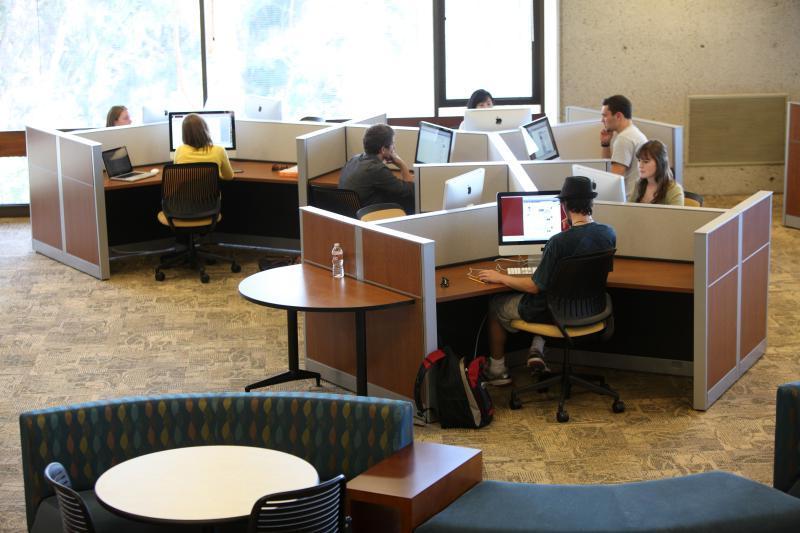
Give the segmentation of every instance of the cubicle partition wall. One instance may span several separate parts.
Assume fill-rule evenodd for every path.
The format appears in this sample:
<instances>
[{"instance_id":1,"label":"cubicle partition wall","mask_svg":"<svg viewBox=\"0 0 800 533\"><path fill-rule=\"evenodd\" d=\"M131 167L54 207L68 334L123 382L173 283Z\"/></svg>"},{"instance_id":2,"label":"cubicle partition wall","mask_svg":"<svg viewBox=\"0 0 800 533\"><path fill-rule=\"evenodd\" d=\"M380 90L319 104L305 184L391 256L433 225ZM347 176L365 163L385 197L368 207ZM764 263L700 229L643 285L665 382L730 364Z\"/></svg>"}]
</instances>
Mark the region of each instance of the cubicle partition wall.
<instances>
[{"instance_id":1,"label":"cubicle partition wall","mask_svg":"<svg viewBox=\"0 0 800 533\"><path fill-rule=\"evenodd\" d=\"M105 203L101 157L101 146L96 142L58 131L34 128L29 126L26 130L26 142L29 168L32 245L35 251L100 279L107 279L110 274L108 251L106 245Z\"/></svg>"},{"instance_id":2,"label":"cubicle partition wall","mask_svg":"<svg viewBox=\"0 0 800 533\"><path fill-rule=\"evenodd\" d=\"M415 165L415 192L417 199L418 213L422 213L441 210L443 205L443 194L445 182L452 178L479 168L485 169L485 174L482 199L477 204L495 201L497 192L509 191L508 168L508 163L492 162L478 164L471 163L429 164Z\"/></svg>"},{"instance_id":3,"label":"cubicle partition wall","mask_svg":"<svg viewBox=\"0 0 800 533\"><path fill-rule=\"evenodd\" d=\"M604 171L609 171L610 167L610 160L606 159L557 159L559 160L539 161L525 161L520 163L526 174L536 187L536 190L560 190L566 177L574 175L572 171L572 165L577 164L593 168Z\"/></svg>"},{"instance_id":4,"label":"cubicle partition wall","mask_svg":"<svg viewBox=\"0 0 800 533\"><path fill-rule=\"evenodd\" d=\"M100 143L102 151L122 146L126 146L133 166L161 164L170 160L168 124L165 122L148 124L86 130L71 132L76 136L91 140Z\"/></svg>"},{"instance_id":5,"label":"cubicle partition wall","mask_svg":"<svg viewBox=\"0 0 800 533\"><path fill-rule=\"evenodd\" d=\"M392 126L395 133L395 148L400 158L410 166L412 166L415 160L417 139L419 129L415 127L410 127ZM355 155L364 152L363 145L363 138L364 134L371 124L365 125L346 123L346 161Z\"/></svg>"},{"instance_id":6,"label":"cubicle partition wall","mask_svg":"<svg viewBox=\"0 0 800 533\"><path fill-rule=\"evenodd\" d=\"M342 168L346 162L346 127L342 124L325 129L296 137L296 149L298 165L298 194L299 206L308 205L308 182L312 179Z\"/></svg>"},{"instance_id":7,"label":"cubicle partition wall","mask_svg":"<svg viewBox=\"0 0 800 533\"><path fill-rule=\"evenodd\" d=\"M707 409L712 404L765 353L767 338L767 314L771 239L772 192L760 191L699 229L695 232L694 307L695 336L694 343L694 409Z\"/></svg>"},{"instance_id":8,"label":"cubicle partition wall","mask_svg":"<svg viewBox=\"0 0 800 533\"><path fill-rule=\"evenodd\" d=\"M788 102L787 107L787 127L785 153L783 212L783 221L784 225L800 229L800 102Z\"/></svg>"},{"instance_id":9,"label":"cubicle partition wall","mask_svg":"<svg viewBox=\"0 0 800 533\"><path fill-rule=\"evenodd\" d=\"M312 207L302 207L301 217L303 261L329 268L331 246L337 241L343 246L346 276L411 296L416 300L414 305L369 312L366 319L368 380L370 395L413 399L414 377L424 356L437 347L434 271L434 241L365 223ZM305 323L306 368L320 372L324 379L355 391L355 334L353 313L306 313Z\"/></svg>"},{"instance_id":10,"label":"cubicle partition wall","mask_svg":"<svg viewBox=\"0 0 800 533\"><path fill-rule=\"evenodd\" d=\"M577 157L571 153L580 153L579 157L600 157L599 134L601 115L600 109L594 109L575 106L565 106L565 122L552 127L562 157ZM676 181L682 184L684 163L683 126L634 117L632 119L634 123L649 140L660 140L666 145L669 157L674 170ZM589 152L580 152L580 146L586 146ZM562 150L562 137L564 142Z\"/></svg>"}]
</instances>

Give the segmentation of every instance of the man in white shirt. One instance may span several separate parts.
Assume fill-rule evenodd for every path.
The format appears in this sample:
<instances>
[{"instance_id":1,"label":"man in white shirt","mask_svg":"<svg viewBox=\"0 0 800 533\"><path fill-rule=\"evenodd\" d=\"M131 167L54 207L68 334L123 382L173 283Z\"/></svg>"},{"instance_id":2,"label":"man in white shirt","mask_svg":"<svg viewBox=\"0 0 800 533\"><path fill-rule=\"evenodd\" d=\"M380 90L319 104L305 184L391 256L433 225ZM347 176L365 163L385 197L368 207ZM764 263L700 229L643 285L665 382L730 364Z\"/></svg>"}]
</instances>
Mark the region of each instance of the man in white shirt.
<instances>
[{"instance_id":1,"label":"man in white shirt","mask_svg":"<svg viewBox=\"0 0 800 533\"><path fill-rule=\"evenodd\" d=\"M600 139L603 158L612 159L611 172L625 177L626 198L630 197L639 178L638 167L635 155L638 147L647 141L647 137L632 123L632 105L629 99L621 95L614 95L603 100L601 113L602 117L603 128L600 133Z\"/></svg>"}]
</instances>

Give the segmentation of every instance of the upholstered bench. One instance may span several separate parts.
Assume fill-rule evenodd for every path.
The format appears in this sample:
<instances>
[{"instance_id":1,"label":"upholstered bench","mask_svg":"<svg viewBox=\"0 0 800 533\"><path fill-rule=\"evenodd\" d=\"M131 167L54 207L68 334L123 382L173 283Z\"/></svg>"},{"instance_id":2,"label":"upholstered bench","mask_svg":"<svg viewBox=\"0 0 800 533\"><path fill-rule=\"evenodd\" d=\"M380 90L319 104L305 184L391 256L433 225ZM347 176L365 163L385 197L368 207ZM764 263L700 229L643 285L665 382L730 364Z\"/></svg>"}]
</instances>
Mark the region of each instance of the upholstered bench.
<instances>
[{"instance_id":1,"label":"upholstered bench","mask_svg":"<svg viewBox=\"0 0 800 533\"><path fill-rule=\"evenodd\" d=\"M699 531L732 533L762 531L794 533L800 530L800 500L775 489L733 474L717 471L681 477L613 485L543 485L489 481L481 482L417 529L418 533L469 532L566 532Z\"/></svg>"},{"instance_id":2,"label":"upholstered bench","mask_svg":"<svg viewBox=\"0 0 800 533\"><path fill-rule=\"evenodd\" d=\"M96 503L92 490L98 477L113 465L137 456L166 449L202 445L239 445L264 447L293 454L310 462L324 481L341 473L350 479L413 442L413 410L409 402L376 398L314 393L214 393L132 397L57 407L22 413L20 417L21 449L28 528L33 532L57 533L61 527L55 496L44 478L44 467L52 461L62 462L70 476L75 490L82 491L91 508L97 510L97 520L111 520L118 518L103 511ZM125 531L124 524L114 530L118 533Z\"/></svg>"}]
</instances>

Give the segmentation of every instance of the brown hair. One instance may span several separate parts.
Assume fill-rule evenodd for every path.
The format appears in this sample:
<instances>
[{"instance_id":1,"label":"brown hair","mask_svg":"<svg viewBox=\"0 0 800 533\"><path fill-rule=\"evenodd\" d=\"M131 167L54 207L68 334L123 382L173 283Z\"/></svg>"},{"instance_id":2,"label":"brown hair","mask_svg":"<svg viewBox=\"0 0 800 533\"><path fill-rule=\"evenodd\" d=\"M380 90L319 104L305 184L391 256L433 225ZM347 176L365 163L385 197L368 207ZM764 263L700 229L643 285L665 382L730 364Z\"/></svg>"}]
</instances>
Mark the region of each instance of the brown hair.
<instances>
[{"instance_id":1,"label":"brown hair","mask_svg":"<svg viewBox=\"0 0 800 533\"><path fill-rule=\"evenodd\" d=\"M661 141L655 140L651 140L644 143L637 149L636 155L637 161L644 158L654 160L656 163L655 180L657 187L652 203L657 204L662 202L674 181L671 169L669 164L668 153L666 147ZM647 179L641 177L636 185L633 196L634 202L640 203L645 193L647 186Z\"/></svg>"},{"instance_id":2,"label":"brown hair","mask_svg":"<svg viewBox=\"0 0 800 533\"><path fill-rule=\"evenodd\" d=\"M182 123L182 136L184 144L188 145L196 149L201 149L213 146L213 142L210 136L207 125L203 118L193 113L186 116Z\"/></svg>"},{"instance_id":3,"label":"brown hair","mask_svg":"<svg viewBox=\"0 0 800 533\"><path fill-rule=\"evenodd\" d=\"M116 105L111 107L107 114L106 127L113 127L118 119L122 112L127 110L126 106L120 105Z\"/></svg>"}]
</instances>

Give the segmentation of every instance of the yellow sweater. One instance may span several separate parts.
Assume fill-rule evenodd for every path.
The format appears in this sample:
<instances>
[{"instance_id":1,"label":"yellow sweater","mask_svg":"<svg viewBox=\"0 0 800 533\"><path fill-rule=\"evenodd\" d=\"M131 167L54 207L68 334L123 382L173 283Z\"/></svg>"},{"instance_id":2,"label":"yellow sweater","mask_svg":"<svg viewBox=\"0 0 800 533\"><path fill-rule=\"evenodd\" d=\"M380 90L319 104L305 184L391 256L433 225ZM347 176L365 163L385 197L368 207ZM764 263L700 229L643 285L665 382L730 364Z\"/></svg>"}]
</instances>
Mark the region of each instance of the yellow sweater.
<instances>
[{"instance_id":1,"label":"yellow sweater","mask_svg":"<svg viewBox=\"0 0 800 533\"><path fill-rule=\"evenodd\" d=\"M218 164L221 179L229 180L233 179L234 173L229 161L227 153L225 149L219 146L213 145L207 148L197 149L191 146L183 144L177 148L174 161L177 164L209 162Z\"/></svg>"}]
</instances>

